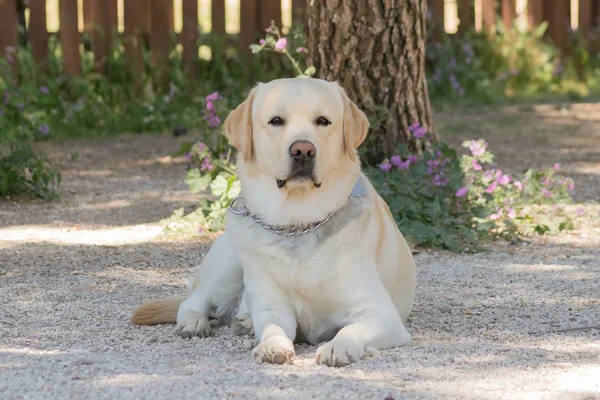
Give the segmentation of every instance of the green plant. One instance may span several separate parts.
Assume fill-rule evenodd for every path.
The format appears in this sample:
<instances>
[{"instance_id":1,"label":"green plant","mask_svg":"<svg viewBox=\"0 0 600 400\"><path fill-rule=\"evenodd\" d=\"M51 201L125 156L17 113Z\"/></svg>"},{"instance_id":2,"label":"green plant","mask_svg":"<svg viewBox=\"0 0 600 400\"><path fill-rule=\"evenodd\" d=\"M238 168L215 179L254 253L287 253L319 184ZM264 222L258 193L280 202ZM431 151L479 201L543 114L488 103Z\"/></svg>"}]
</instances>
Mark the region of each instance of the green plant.
<instances>
[{"instance_id":1,"label":"green plant","mask_svg":"<svg viewBox=\"0 0 600 400\"><path fill-rule=\"evenodd\" d=\"M35 98L31 96L27 87L23 88L17 85L9 65L14 60L16 49L6 49L6 62L0 64L0 69L3 77L0 81L0 88L2 92L2 102L0 106L0 195L4 196L19 195L31 195L46 199L57 196L61 178L60 172L53 168L50 162L44 154L35 152L30 145L35 137L43 137L51 133L44 114L37 109ZM41 95L47 92L47 88L43 87L39 89Z\"/></svg>"}]
</instances>

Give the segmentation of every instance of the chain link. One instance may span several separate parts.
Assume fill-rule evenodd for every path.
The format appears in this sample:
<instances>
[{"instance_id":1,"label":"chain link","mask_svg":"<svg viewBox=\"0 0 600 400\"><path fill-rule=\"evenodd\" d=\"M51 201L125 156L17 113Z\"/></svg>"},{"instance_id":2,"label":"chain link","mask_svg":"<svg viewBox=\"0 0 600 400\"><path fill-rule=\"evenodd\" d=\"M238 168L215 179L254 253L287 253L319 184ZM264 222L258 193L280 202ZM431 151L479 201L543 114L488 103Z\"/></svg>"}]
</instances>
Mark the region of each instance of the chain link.
<instances>
[{"instance_id":1,"label":"chain link","mask_svg":"<svg viewBox=\"0 0 600 400\"><path fill-rule=\"evenodd\" d=\"M235 204L237 201L245 199L243 195L239 195L232 200L229 207L231 211L235 214L251 217L257 224L261 225L264 229L276 234L284 236L300 236L315 231L329 221L332 216L336 213L335 211L327 215L325 219L317 222L304 225L287 227L274 226L264 223L258 215L248 210L244 204L243 209L236 209Z\"/></svg>"}]
</instances>

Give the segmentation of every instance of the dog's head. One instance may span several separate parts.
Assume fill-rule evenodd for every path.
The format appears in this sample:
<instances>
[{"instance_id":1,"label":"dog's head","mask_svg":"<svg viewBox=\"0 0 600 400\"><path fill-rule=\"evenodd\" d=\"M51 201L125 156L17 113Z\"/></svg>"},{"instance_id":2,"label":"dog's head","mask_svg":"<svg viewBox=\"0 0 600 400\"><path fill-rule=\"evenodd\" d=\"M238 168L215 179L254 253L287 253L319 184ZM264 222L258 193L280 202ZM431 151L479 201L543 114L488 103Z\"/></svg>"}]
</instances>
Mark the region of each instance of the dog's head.
<instances>
[{"instance_id":1,"label":"dog's head","mask_svg":"<svg viewBox=\"0 0 600 400\"><path fill-rule=\"evenodd\" d=\"M297 78L276 80L256 87L245 101L229 115L225 122L225 130L230 143L240 151L244 163L256 173L271 177L273 185L278 185L280 189L292 190L297 187L318 188L331 177L329 173L343 164L357 162L356 149L366 137L368 126L367 118L347 96L344 91L338 84L322 80Z\"/></svg>"},{"instance_id":2,"label":"dog's head","mask_svg":"<svg viewBox=\"0 0 600 400\"><path fill-rule=\"evenodd\" d=\"M341 191L340 181L349 181L343 187L343 191L350 191L359 171L359 167L356 150L366 137L369 125L367 118L347 96L344 90L336 83L315 79L294 78L275 80L258 86L252 90L247 99L228 115L224 125L226 134L231 144L239 150L238 168L243 187L269 192L269 201L276 197L291 198L301 196L305 202L310 196L331 197L330 191ZM342 197L348 194L338 193Z\"/></svg>"}]
</instances>

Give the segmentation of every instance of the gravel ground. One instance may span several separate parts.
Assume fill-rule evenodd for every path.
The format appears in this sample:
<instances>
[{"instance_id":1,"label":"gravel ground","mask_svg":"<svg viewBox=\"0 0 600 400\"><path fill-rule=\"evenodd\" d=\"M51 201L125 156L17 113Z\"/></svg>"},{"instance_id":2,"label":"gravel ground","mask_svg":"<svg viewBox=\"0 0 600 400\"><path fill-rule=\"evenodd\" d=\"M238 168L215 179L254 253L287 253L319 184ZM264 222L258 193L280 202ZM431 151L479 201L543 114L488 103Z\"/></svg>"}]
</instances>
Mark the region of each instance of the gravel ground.
<instances>
[{"instance_id":1,"label":"gravel ground","mask_svg":"<svg viewBox=\"0 0 600 400\"><path fill-rule=\"evenodd\" d=\"M65 194L61 202L48 203L0 201L0 399L43 399L276 398L427 399L431 398L484 399L600 399L600 230L596 228L515 246L500 243L488 252L475 255L457 255L429 250L416 255L418 270L417 302L409 322L414 341L407 347L386 351L348 367L337 369L314 365L315 346L299 345L294 366L255 365L251 355L252 337L232 337L227 327L216 328L212 338L185 340L175 336L174 326L139 327L129 324L130 313L144 299L186 293L186 283L211 244L193 240L165 240L156 222L178 207L192 208L196 200L181 181L185 166L178 160L165 157L177 144L169 136L120 137L118 142L84 141L47 145L47 150L63 171ZM80 151L78 160L68 156L73 150Z\"/></svg>"}]
</instances>

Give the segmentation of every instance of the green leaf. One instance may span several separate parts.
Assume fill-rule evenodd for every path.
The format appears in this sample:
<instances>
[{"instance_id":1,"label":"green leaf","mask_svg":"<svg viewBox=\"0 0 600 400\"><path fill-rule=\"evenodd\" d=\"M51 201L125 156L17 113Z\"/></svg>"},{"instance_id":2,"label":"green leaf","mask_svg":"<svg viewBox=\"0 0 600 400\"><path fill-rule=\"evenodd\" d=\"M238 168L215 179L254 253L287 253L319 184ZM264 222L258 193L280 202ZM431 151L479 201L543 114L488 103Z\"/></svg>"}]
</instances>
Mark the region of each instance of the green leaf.
<instances>
[{"instance_id":1,"label":"green leaf","mask_svg":"<svg viewBox=\"0 0 600 400\"><path fill-rule=\"evenodd\" d=\"M316 72L316 68L314 66L310 66L312 67L308 67L304 72L304 75L309 77L313 76Z\"/></svg>"},{"instance_id":2,"label":"green leaf","mask_svg":"<svg viewBox=\"0 0 600 400\"><path fill-rule=\"evenodd\" d=\"M190 191L194 194L201 192L206 190L209 184L210 184L211 178L210 174L201 175L201 171L197 168L189 171L188 172L185 179L185 183L189 186Z\"/></svg>"},{"instance_id":3,"label":"green leaf","mask_svg":"<svg viewBox=\"0 0 600 400\"><path fill-rule=\"evenodd\" d=\"M213 181L210 185L212 194L217 197L221 197L227 190L229 186L229 183L225 177L221 174L219 174Z\"/></svg>"},{"instance_id":4,"label":"green leaf","mask_svg":"<svg viewBox=\"0 0 600 400\"><path fill-rule=\"evenodd\" d=\"M241 190L241 185L239 180L235 180L231 185L231 186L227 194L227 199L231 200L240 194Z\"/></svg>"}]
</instances>

